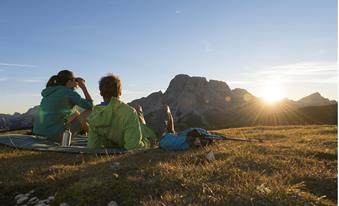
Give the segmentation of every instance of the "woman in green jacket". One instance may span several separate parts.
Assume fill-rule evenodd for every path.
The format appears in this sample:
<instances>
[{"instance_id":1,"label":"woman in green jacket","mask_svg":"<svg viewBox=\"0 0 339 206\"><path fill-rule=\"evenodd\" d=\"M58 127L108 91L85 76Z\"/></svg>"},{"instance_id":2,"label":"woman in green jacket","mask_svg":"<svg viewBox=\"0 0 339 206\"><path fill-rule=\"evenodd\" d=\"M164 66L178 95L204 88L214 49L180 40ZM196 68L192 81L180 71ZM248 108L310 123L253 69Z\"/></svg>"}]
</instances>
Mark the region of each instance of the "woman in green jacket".
<instances>
[{"instance_id":1,"label":"woman in green jacket","mask_svg":"<svg viewBox=\"0 0 339 206\"><path fill-rule=\"evenodd\" d=\"M54 141L61 142L63 131L67 128L71 130L71 132L78 132L82 130L86 130L87 125L86 120L93 105L93 101L86 87L85 82L82 78L75 78L72 71L67 70L62 70L58 74L51 77L48 82L45 89L41 93L43 98L42 98L37 116L35 117L33 127L33 133L39 135L44 136ZM76 105L86 110L82 114L78 113L71 114L73 109ZM79 86L84 93L85 99L80 96L75 90Z\"/></svg>"}]
</instances>

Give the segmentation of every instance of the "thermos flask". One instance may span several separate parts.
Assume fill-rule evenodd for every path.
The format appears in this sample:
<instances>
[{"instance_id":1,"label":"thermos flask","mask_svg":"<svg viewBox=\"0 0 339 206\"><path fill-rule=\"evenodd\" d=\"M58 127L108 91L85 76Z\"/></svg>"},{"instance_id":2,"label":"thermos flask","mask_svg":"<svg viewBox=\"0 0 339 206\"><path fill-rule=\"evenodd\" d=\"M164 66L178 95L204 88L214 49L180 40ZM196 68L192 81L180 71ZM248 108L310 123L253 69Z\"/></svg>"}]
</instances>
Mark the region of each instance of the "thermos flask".
<instances>
[{"instance_id":1,"label":"thermos flask","mask_svg":"<svg viewBox=\"0 0 339 206\"><path fill-rule=\"evenodd\" d=\"M70 130L68 129L63 132L62 142L61 146L70 146L72 134Z\"/></svg>"}]
</instances>

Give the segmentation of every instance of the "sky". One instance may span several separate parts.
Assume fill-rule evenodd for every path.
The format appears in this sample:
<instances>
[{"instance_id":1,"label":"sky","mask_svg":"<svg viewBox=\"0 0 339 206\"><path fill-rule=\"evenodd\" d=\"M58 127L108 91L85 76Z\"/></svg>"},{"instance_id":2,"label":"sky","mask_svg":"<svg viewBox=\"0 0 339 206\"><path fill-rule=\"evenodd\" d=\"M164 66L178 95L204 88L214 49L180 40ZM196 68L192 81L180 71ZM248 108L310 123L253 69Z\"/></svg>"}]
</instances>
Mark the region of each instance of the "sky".
<instances>
[{"instance_id":1,"label":"sky","mask_svg":"<svg viewBox=\"0 0 339 206\"><path fill-rule=\"evenodd\" d=\"M225 81L231 89L242 88L259 97L264 95L267 88L271 88L270 92L278 93L290 99L297 100L317 91L326 98L337 100L337 65L338 49L337 30L337 0L172 0L32 0L28 1L14 0L0 0L0 113L26 112L32 106L39 105L41 98L40 94L50 76L63 69L68 69L85 79L89 90L96 104L101 101L98 86L98 80L109 72L121 77L123 89L122 100L126 102L143 97L160 90L165 91L171 79L178 74L187 74L191 76L201 76L211 79Z\"/></svg>"}]
</instances>

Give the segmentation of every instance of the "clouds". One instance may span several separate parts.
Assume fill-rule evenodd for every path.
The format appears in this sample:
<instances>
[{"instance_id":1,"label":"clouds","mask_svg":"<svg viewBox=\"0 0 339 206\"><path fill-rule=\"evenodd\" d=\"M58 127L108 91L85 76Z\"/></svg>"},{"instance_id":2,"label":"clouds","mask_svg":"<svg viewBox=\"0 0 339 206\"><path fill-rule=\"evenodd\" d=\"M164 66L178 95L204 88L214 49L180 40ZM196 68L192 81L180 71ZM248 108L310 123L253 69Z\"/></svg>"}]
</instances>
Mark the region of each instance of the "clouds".
<instances>
[{"instance_id":1,"label":"clouds","mask_svg":"<svg viewBox=\"0 0 339 206\"><path fill-rule=\"evenodd\" d=\"M337 84L338 80L337 75L337 62L333 61L317 61L319 62L310 61L308 62L302 62L291 64L277 65L265 68L266 69L258 70L253 72L241 73L242 78L241 76L240 80L226 80L227 84L237 87L257 88L266 87L267 84L278 84L284 87L291 85L296 85L303 84L308 85L317 84L322 84L326 87L331 84Z\"/></svg>"},{"instance_id":2,"label":"clouds","mask_svg":"<svg viewBox=\"0 0 339 206\"><path fill-rule=\"evenodd\" d=\"M226 82L229 84L236 85L244 85L252 83L251 81L241 81L235 80L231 80Z\"/></svg>"},{"instance_id":3,"label":"clouds","mask_svg":"<svg viewBox=\"0 0 339 206\"><path fill-rule=\"evenodd\" d=\"M209 53L214 52L214 50L213 46L210 41L208 41L200 40L202 41L198 41L197 44L200 47L199 50L205 53Z\"/></svg>"},{"instance_id":4,"label":"clouds","mask_svg":"<svg viewBox=\"0 0 339 206\"><path fill-rule=\"evenodd\" d=\"M205 42L205 43L204 47L205 45L204 50L207 54L208 53L213 52L213 50L210 42Z\"/></svg>"},{"instance_id":5,"label":"clouds","mask_svg":"<svg viewBox=\"0 0 339 206\"><path fill-rule=\"evenodd\" d=\"M183 11L179 9L176 9L175 12L175 14L179 15L183 13Z\"/></svg>"},{"instance_id":6,"label":"clouds","mask_svg":"<svg viewBox=\"0 0 339 206\"><path fill-rule=\"evenodd\" d=\"M13 80L18 83L22 83L31 84L41 83L45 81L44 80L38 79L21 79L10 77L0 77L0 82L4 82L6 81Z\"/></svg>"},{"instance_id":7,"label":"clouds","mask_svg":"<svg viewBox=\"0 0 339 206\"><path fill-rule=\"evenodd\" d=\"M1 63L0 61L0 68L12 68L10 69L15 68L36 68L36 67L35 65L23 64L19 64L5 63Z\"/></svg>"},{"instance_id":8,"label":"clouds","mask_svg":"<svg viewBox=\"0 0 339 206\"><path fill-rule=\"evenodd\" d=\"M293 64L278 65L267 68L254 73L253 76L255 78L277 81L281 82L306 83L337 83L337 62L333 61L323 61L313 62L309 62L301 62Z\"/></svg>"},{"instance_id":9,"label":"clouds","mask_svg":"<svg viewBox=\"0 0 339 206\"><path fill-rule=\"evenodd\" d=\"M24 80L19 80L19 82L26 83L40 83L44 81L40 79L22 79Z\"/></svg>"},{"instance_id":10,"label":"clouds","mask_svg":"<svg viewBox=\"0 0 339 206\"><path fill-rule=\"evenodd\" d=\"M0 82L8 80L8 78L6 77L1 77L0 80Z\"/></svg>"},{"instance_id":11,"label":"clouds","mask_svg":"<svg viewBox=\"0 0 339 206\"><path fill-rule=\"evenodd\" d=\"M2 72L9 76L5 77L0 77L0 82L8 81L9 80L13 80L19 83L39 83L43 81L39 79L34 78L36 77L31 78L29 77L30 75L27 76L27 73L31 74L31 69L35 69L38 67L35 65L27 64L7 63L0 62L0 72ZM25 70L27 72L23 73L21 73Z\"/></svg>"},{"instance_id":12,"label":"clouds","mask_svg":"<svg viewBox=\"0 0 339 206\"><path fill-rule=\"evenodd\" d=\"M301 62L301 63L282 65L274 66L270 68L269 69L269 70L262 71L261 73L265 73L269 74L269 73L273 74L290 75L306 75L323 74L327 72L334 73L336 73L337 66L336 62Z\"/></svg>"}]
</instances>

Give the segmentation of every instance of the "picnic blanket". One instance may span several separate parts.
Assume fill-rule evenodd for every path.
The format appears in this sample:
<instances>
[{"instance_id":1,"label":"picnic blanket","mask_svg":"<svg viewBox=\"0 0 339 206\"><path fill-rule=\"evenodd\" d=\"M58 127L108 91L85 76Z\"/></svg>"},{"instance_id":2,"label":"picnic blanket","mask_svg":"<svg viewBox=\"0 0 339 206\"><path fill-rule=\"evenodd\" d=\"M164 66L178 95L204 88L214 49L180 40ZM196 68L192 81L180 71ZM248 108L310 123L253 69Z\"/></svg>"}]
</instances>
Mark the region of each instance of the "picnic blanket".
<instances>
[{"instance_id":1,"label":"picnic blanket","mask_svg":"<svg viewBox=\"0 0 339 206\"><path fill-rule=\"evenodd\" d=\"M79 135L72 137L72 141L71 146L62 146L58 143L54 142L50 140L45 137L33 135L23 134L4 134L0 136L0 144L8 146L13 148L30 150L45 151L67 153L72 153L79 154L77 153L90 154L120 154L129 152L144 151L147 149L128 150L121 148L115 148L93 149L87 148L87 137ZM241 141L256 142L261 140L235 137L225 137L221 135L217 134L209 134L206 130L199 128L189 128L175 135L175 144L173 144L173 138L168 141L171 147L164 147L163 141L167 139L163 138L160 142L160 148L171 150L177 150L177 142L181 140L181 136L185 138L190 131L195 130L206 138L213 140L228 140ZM182 141L185 142L186 138Z\"/></svg>"},{"instance_id":2,"label":"picnic blanket","mask_svg":"<svg viewBox=\"0 0 339 206\"><path fill-rule=\"evenodd\" d=\"M95 154L117 154L129 152L123 148L115 148L95 149L91 149L86 147L87 143L87 138L80 136L76 136L72 138L71 146L62 146L58 143L51 141L44 137L34 135L16 134L5 134L0 136L0 144L8 146L13 148L22 149L42 151L60 152L65 153L72 153Z\"/></svg>"}]
</instances>

